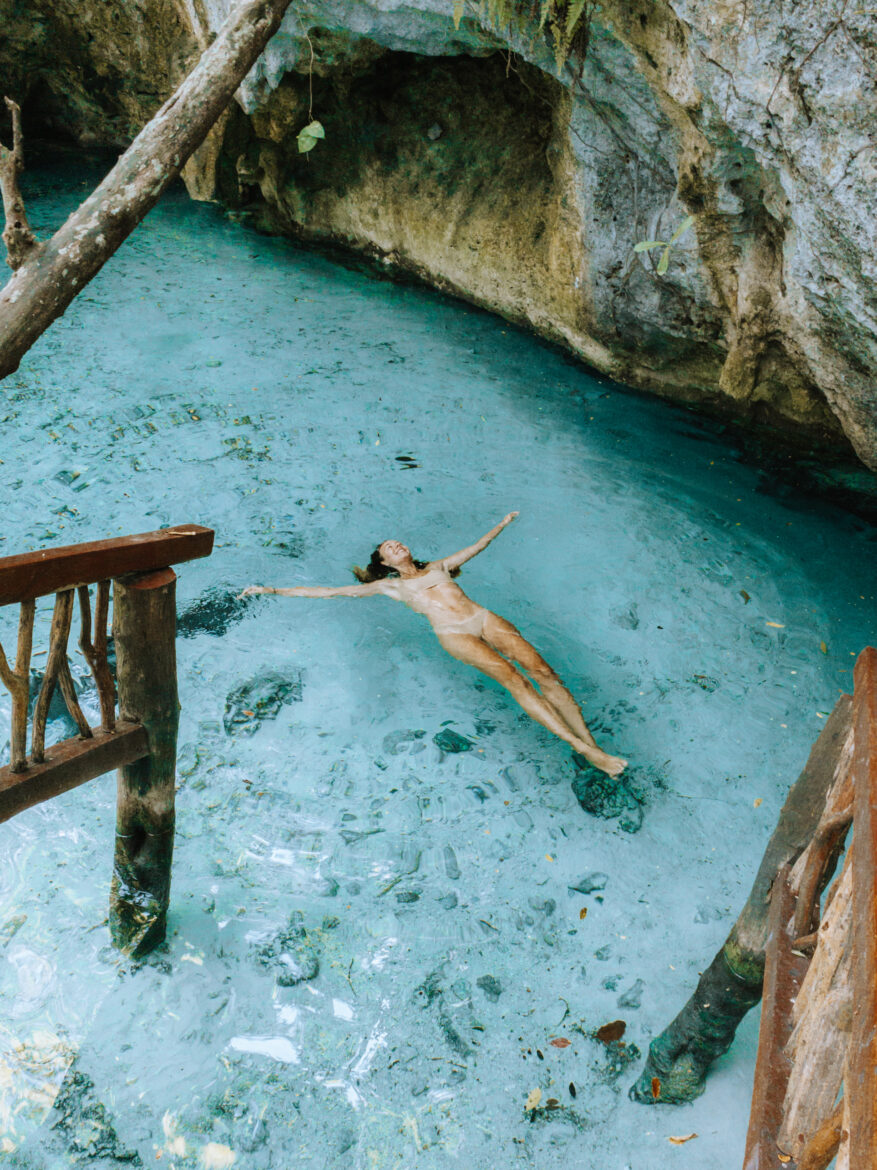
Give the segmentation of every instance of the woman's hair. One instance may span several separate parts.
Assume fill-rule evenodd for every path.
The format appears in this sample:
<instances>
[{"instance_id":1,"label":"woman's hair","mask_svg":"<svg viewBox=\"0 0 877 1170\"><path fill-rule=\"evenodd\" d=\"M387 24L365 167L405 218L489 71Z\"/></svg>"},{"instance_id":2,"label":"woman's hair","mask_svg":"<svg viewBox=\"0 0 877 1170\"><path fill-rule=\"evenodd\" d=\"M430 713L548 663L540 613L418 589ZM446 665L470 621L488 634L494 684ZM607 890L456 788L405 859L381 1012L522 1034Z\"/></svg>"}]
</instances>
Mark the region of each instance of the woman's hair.
<instances>
[{"instance_id":1,"label":"woman's hair","mask_svg":"<svg viewBox=\"0 0 877 1170\"><path fill-rule=\"evenodd\" d=\"M369 564L364 568L357 565L353 566L352 570L357 579L362 583L368 583L389 577L395 577L400 576L396 570L383 563L380 553L380 545L372 552ZM414 559L413 562L418 571L427 568L427 563ZM450 576L455 577L459 575L461 569L455 568L450 571Z\"/></svg>"}]
</instances>

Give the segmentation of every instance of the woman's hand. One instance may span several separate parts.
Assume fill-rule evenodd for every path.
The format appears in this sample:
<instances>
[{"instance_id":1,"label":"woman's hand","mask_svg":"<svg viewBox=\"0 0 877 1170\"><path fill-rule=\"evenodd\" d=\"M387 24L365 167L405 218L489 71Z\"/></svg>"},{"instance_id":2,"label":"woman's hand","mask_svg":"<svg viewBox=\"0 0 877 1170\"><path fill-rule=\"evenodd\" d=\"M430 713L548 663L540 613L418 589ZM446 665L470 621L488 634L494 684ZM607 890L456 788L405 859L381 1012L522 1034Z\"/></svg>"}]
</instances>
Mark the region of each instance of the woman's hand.
<instances>
[{"instance_id":1,"label":"woman's hand","mask_svg":"<svg viewBox=\"0 0 877 1170\"><path fill-rule=\"evenodd\" d=\"M515 519L519 516L519 511L513 511L506 515L504 519L501 521L501 525L504 527L511 523Z\"/></svg>"},{"instance_id":2,"label":"woman's hand","mask_svg":"<svg viewBox=\"0 0 877 1170\"><path fill-rule=\"evenodd\" d=\"M267 594L276 592L274 588L254 585L252 585L245 588L241 593L237 595L237 599L239 600L245 597L257 594Z\"/></svg>"}]
</instances>

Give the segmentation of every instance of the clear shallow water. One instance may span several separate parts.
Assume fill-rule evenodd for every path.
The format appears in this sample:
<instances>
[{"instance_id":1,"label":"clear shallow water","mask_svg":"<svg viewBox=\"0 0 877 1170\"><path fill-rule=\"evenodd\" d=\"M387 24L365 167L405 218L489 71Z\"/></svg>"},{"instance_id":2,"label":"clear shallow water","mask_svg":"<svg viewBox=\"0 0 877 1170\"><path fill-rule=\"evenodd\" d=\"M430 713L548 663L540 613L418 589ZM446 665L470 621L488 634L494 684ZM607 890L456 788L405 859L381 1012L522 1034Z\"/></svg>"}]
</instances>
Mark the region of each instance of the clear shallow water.
<instances>
[{"instance_id":1,"label":"clear shallow water","mask_svg":"<svg viewBox=\"0 0 877 1170\"><path fill-rule=\"evenodd\" d=\"M738 912L786 792L839 691L851 688L852 655L873 638L876 531L839 510L766 495L760 475L689 415L601 384L501 321L415 288L382 283L247 231L177 193L160 206L6 383L1 413L2 554L192 521L216 527L215 555L179 569L181 729L177 845L168 947L134 971L110 949L104 921L112 851L115 782L108 776L0 826L0 1146L19 1167L144 1164L261 1167L552 1167L724 1170L741 1162L758 1023L753 1014L694 1106L648 1110L625 1097L642 1061L624 1063L587 1034L617 1017L641 1051L681 1006ZM609 820L586 815L570 790L576 771L566 747L520 713L501 689L444 655L422 618L386 600L257 600L241 613L226 600L244 584L345 583L379 540L398 536L426 559L469 543L513 508L522 515L460 578L475 599L513 620L570 684L601 744L631 758L630 779L643 803ZM35 177L34 222L48 231L91 185L94 175L56 171ZM296 911L320 974L287 988L269 954ZM241 713L285 684L285 700L260 724ZM563 1107L530 1120L523 1105L534 1087ZM469 752L443 752L433 739L447 727L471 741ZM568 888L595 871L607 880L588 896ZM9 646L15 614L0 610L0 638ZM50 604L38 610L46 646ZM678 1148L669 1135L699 1134Z\"/></svg>"}]
</instances>

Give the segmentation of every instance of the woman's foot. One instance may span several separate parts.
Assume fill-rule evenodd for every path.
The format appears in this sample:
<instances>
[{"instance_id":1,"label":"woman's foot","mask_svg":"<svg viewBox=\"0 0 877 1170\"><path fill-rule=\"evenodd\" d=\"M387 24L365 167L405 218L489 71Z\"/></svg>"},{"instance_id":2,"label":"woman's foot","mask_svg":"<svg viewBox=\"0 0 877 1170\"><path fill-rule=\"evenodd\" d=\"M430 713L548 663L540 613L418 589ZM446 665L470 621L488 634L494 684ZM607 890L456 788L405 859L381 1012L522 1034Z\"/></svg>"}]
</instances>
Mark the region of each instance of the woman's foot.
<instances>
[{"instance_id":1,"label":"woman's foot","mask_svg":"<svg viewBox=\"0 0 877 1170\"><path fill-rule=\"evenodd\" d=\"M618 776L627 766L628 761L622 758L609 755L598 748L592 747L581 739L575 750L597 768L612 777Z\"/></svg>"}]
</instances>

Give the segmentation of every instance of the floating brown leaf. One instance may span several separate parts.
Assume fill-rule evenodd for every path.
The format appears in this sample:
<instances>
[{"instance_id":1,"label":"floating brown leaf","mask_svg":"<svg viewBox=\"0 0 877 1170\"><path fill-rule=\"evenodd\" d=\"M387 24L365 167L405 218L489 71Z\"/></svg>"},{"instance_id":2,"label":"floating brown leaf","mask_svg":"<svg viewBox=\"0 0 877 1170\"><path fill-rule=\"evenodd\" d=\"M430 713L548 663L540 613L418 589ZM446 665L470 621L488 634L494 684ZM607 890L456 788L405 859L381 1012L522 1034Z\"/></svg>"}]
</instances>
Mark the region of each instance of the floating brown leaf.
<instances>
[{"instance_id":1,"label":"floating brown leaf","mask_svg":"<svg viewBox=\"0 0 877 1170\"><path fill-rule=\"evenodd\" d=\"M598 1028L595 1034L595 1038L602 1042L607 1044L621 1039L626 1031L626 1022L622 1020L616 1020L605 1024Z\"/></svg>"},{"instance_id":2,"label":"floating brown leaf","mask_svg":"<svg viewBox=\"0 0 877 1170\"><path fill-rule=\"evenodd\" d=\"M579 916L580 920L584 920L586 918L588 911L588 907L584 907L580 909Z\"/></svg>"},{"instance_id":3,"label":"floating brown leaf","mask_svg":"<svg viewBox=\"0 0 877 1170\"><path fill-rule=\"evenodd\" d=\"M653 1077L651 1080L651 1090L653 1099L657 1100L660 1096L661 1088L661 1083L658 1077Z\"/></svg>"},{"instance_id":4,"label":"floating brown leaf","mask_svg":"<svg viewBox=\"0 0 877 1170\"><path fill-rule=\"evenodd\" d=\"M744 588L739 591L740 596L743 598L745 604L747 604L751 599L748 593Z\"/></svg>"},{"instance_id":5,"label":"floating brown leaf","mask_svg":"<svg viewBox=\"0 0 877 1170\"><path fill-rule=\"evenodd\" d=\"M570 1046L571 1042L568 1038L562 1037L555 1037L550 1040L550 1044L555 1047L563 1049Z\"/></svg>"},{"instance_id":6,"label":"floating brown leaf","mask_svg":"<svg viewBox=\"0 0 877 1170\"><path fill-rule=\"evenodd\" d=\"M683 1136L671 1136L667 1139L673 1144L678 1145L684 1144L698 1137L696 1131Z\"/></svg>"},{"instance_id":7,"label":"floating brown leaf","mask_svg":"<svg viewBox=\"0 0 877 1170\"><path fill-rule=\"evenodd\" d=\"M542 1092L540 1088L534 1088L528 1095L525 1105L525 1111L531 1111L537 1108L542 1098Z\"/></svg>"},{"instance_id":8,"label":"floating brown leaf","mask_svg":"<svg viewBox=\"0 0 877 1170\"><path fill-rule=\"evenodd\" d=\"M828 654L828 648L826 643L824 640L820 642L820 649L823 654Z\"/></svg>"},{"instance_id":9,"label":"floating brown leaf","mask_svg":"<svg viewBox=\"0 0 877 1170\"><path fill-rule=\"evenodd\" d=\"M560 1107L560 1103L558 1099L554 1098L548 1098L546 1102L547 1109L556 1109Z\"/></svg>"}]
</instances>

